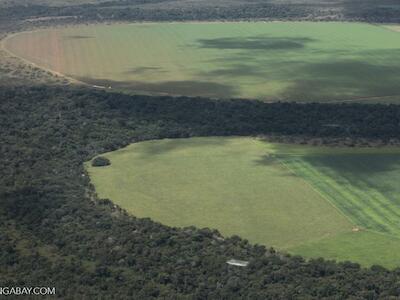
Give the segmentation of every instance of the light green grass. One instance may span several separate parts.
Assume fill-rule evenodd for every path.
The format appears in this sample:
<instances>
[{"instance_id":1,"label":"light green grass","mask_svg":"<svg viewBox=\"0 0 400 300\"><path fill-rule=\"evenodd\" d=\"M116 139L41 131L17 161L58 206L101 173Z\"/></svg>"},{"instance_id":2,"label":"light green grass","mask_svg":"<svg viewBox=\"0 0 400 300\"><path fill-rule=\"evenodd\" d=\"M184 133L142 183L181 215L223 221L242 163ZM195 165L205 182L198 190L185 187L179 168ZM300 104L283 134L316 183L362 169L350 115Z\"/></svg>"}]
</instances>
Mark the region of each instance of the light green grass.
<instances>
[{"instance_id":1,"label":"light green grass","mask_svg":"<svg viewBox=\"0 0 400 300\"><path fill-rule=\"evenodd\" d=\"M353 23L271 22L234 22L230 23L158 23L80 26L18 34L8 39L5 44L10 51L39 65L93 84L141 93L194 95L218 97L235 97L256 98L272 101L276 100L317 101L353 100L369 102L398 102L400 93L400 34L390 29L373 25Z\"/></svg>"},{"instance_id":2,"label":"light green grass","mask_svg":"<svg viewBox=\"0 0 400 300\"><path fill-rule=\"evenodd\" d=\"M112 162L111 166L104 168L89 167L89 171L100 197L109 198L135 215L141 217L150 217L165 224L173 226L195 226L216 228L226 235L237 234L254 242L284 248L290 247L303 243L304 239L310 240L335 235L342 232L351 231L351 223L299 177L294 176L285 167L274 161L265 164L265 156L272 151L269 144L249 138L196 138L192 139L153 141L134 144L124 149L113 152L106 155Z\"/></svg>"},{"instance_id":3,"label":"light green grass","mask_svg":"<svg viewBox=\"0 0 400 300\"><path fill-rule=\"evenodd\" d=\"M400 187L398 183L400 179L400 152L398 148L353 149L345 148L338 149L318 148L311 149L295 147L281 151L277 151L276 157L288 168L297 175L305 179L328 200L341 211L362 231L342 234L332 238L323 239L289 249L294 253L300 253L307 257L314 257L321 256L332 259L357 261L365 265L379 264L389 268L400 266L400 257L399 253L400 245Z\"/></svg>"},{"instance_id":4,"label":"light green grass","mask_svg":"<svg viewBox=\"0 0 400 300\"><path fill-rule=\"evenodd\" d=\"M314 242L306 243L290 250L294 253L300 253L307 258L323 257L340 261L346 261L346 260L359 262L364 266L380 265L389 268L395 268L400 266L400 239L390 236L367 231L360 232L355 232L340 234L333 238L324 239Z\"/></svg>"},{"instance_id":5,"label":"light green grass","mask_svg":"<svg viewBox=\"0 0 400 300\"><path fill-rule=\"evenodd\" d=\"M309 257L323 257L340 260L353 260L364 265L381 264L387 267L399 266L397 252L400 245L400 225L396 218L400 211L397 197L400 193L397 183L400 175L400 148L332 148L273 144L252 138L192 138L187 139L152 141L133 144L123 149L105 154L111 161L111 166L96 168L86 165L100 198L108 198L138 217L148 217L171 226L190 226L217 228L225 235L237 234L251 241ZM357 227L360 231L352 232Z\"/></svg>"},{"instance_id":6,"label":"light green grass","mask_svg":"<svg viewBox=\"0 0 400 300\"><path fill-rule=\"evenodd\" d=\"M309 154L302 156L282 155L282 161L298 175L304 178L329 199L356 224L367 229L400 236L400 184L400 153L388 153L384 154L376 153L344 153L340 154L329 154L321 155Z\"/></svg>"}]
</instances>

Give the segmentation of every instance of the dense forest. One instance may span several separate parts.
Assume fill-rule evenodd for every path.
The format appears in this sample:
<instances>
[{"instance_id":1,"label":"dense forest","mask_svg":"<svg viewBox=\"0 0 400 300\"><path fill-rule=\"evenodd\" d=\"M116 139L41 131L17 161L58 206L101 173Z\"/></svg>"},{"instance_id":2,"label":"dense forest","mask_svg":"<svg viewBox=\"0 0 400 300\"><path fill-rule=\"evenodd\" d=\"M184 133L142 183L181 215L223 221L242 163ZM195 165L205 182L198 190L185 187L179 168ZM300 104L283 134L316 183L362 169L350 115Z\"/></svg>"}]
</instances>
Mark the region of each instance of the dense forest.
<instances>
[{"instance_id":1,"label":"dense forest","mask_svg":"<svg viewBox=\"0 0 400 300\"><path fill-rule=\"evenodd\" d=\"M320 259L306 261L300 257L283 255L267 247L251 244L237 236L224 237L212 229L170 228L146 219L140 219L128 215L107 199L97 199L83 167L83 162L100 153L116 149L135 141L160 138L217 135L274 135L315 137L327 141L331 139L370 140L380 139L382 143L397 141L400 137L400 106L341 104L336 105L283 103L268 104L254 101L217 101L198 98L131 96L82 88L38 86L34 87L10 86L0 87L0 155L1 159L0 178L0 280L4 286L48 285L57 287L57 296L66 299L96 298L167 299L249 299L332 298L375 299L379 297L400 297L400 270L389 271L377 266L367 269L350 262L337 263ZM227 265L226 261L233 258L250 261L249 267L243 268Z\"/></svg>"},{"instance_id":2,"label":"dense forest","mask_svg":"<svg viewBox=\"0 0 400 300\"><path fill-rule=\"evenodd\" d=\"M80 3L80 1L73 5L66 1L64 5L50 6L40 1L31 1L26 4L6 5L0 6L0 24L17 20L25 20L29 22L24 26L30 26L39 24L48 26L63 23L103 22L110 21L188 21L192 20L203 21L217 20L221 21L244 20L277 20L354 21L384 23L400 23L400 6L398 1L392 0L375 1L339 0L326 1L314 0L301 0L296 2L285 0L275 0L265 1L261 0L247 1L236 0L228 1L219 0L211 1L190 1L184 0L180 1L166 0L117 0L115 1L93 1L93 3Z\"/></svg>"}]
</instances>

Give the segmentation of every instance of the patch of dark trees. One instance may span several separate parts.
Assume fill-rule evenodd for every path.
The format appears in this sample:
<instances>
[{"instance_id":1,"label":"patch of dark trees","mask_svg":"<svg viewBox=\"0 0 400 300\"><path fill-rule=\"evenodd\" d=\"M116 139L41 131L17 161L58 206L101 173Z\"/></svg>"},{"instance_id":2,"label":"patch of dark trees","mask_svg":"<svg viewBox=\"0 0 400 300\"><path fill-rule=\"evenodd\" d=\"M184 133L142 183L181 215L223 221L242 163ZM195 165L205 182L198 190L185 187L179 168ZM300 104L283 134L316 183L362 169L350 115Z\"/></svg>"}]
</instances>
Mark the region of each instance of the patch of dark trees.
<instances>
[{"instance_id":1,"label":"patch of dark trees","mask_svg":"<svg viewBox=\"0 0 400 300\"><path fill-rule=\"evenodd\" d=\"M20 87L0 86L0 249L0 281L3 286L56 286L59 298L122 299L291 299L295 298L312 299L332 298L339 299L371 299L400 297L400 269L389 271L381 267L362 268L357 264L349 262L337 263L320 259L305 261L302 257L283 255L261 245L252 245L237 236L223 238L215 229L171 228L146 219L140 219L129 215L106 199L97 199L83 167L84 162L104 152L117 149L132 142L151 139L203 136L282 134L288 136L308 136L324 138L380 138L386 141L400 138L400 106L386 105L266 103L241 100L220 101L197 98L186 98L134 96L68 87ZM250 261L249 267L241 268L227 265L226 261L232 258Z\"/></svg>"},{"instance_id":2,"label":"patch of dark trees","mask_svg":"<svg viewBox=\"0 0 400 300\"><path fill-rule=\"evenodd\" d=\"M190 5L184 1L181 3L169 0L129 0L125 1L111 1L94 4L68 5L55 7L42 5L24 5L4 7L0 10L0 20L6 21L45 17L75 16L69 20L50 20L42 21L43 25L48 25L67 22L81 23L86 22L121 21L204 21L217 20L221 21L244 20L304 20L353 21L371 22L382 23L400 23L400 5L393 0L375 1L370 0L364 1L347 1L315 2L305 1L296 3L285 1L272 3L259 0L246 2L236 2L231 5L217 2L213 5Z\"/></svg>"},{"instance_id":3,"label":"patch of dark trees","mask_svg":"<svg viewBox=\"0 0 400 300\"><path fill-rule=\"evenodd\" d=\"M111 163L109 159L107 158L102 156L98 156L92 160L91 165L94 167L98 167L109 166Z\"/></svg>"}]
</instances>

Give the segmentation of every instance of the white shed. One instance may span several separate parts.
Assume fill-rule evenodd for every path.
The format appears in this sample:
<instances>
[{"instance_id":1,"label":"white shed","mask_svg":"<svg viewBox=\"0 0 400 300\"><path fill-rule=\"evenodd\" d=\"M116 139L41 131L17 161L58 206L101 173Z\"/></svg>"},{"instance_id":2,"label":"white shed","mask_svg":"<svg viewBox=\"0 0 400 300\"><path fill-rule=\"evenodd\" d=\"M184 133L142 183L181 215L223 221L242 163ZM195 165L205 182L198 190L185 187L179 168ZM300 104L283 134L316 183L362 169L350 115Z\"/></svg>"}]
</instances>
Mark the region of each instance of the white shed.
<instances>
[{"instance_id":1,"label":"white shed","mask_svg":"<svg viewBox=\"0 0 400 300\"><path fill-rule=\"evenodd\" d=\"M239 260L233 259L227 261L227 264L235 266L243 267L247 267L249 263L248 261Z\"/></svg>"}]
</instances>

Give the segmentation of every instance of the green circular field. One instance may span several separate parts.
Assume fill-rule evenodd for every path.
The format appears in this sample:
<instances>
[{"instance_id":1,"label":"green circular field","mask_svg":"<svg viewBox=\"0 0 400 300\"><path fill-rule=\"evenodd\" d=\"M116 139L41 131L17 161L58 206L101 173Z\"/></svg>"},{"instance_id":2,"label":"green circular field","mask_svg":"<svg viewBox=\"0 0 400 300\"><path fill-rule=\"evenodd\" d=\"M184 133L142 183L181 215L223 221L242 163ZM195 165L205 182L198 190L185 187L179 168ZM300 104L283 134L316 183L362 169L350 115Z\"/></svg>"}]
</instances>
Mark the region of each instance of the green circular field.
<instances>
[{"instance_id":1,"label":"green circular field","mask_svg":"<svg viewBox=\"0 0 400 300\"><path fill-rule=\"evenodd\" d=\"M138 93L201 96L224 98L256 98L268 101L284 100L293 101L341 101L396 102L400 93L400 33L381 26L355 23L269 22L242 22L216 23L156 23L79 26L22 33L9 37L3 44L9 51L44 68L60 73L101 88L111 88Z\"/></svg>"},{"instance_id":2,"label":"green circular field","mask_svg":"<svg viewBox=\"0 0 400 300\"><path fill-rule=\"evenodd\" d=\"M111 166L93 168L89 162L86 166L99 196L110 199L137 217L148 217L170 226L191 226L215 228L226 236L236 234L252 242L274 247L292 253L310 257L323 257L340 260L351 260L367 265L378 264L389 267L400 266L400 227L399 220L400 212L399 187L397 183L400 179L400 148L367 149L315 147L273 144L255 138L223 138L213 137L141 142L104 155L111 161Z\"/></svg>"}]
</instances>

